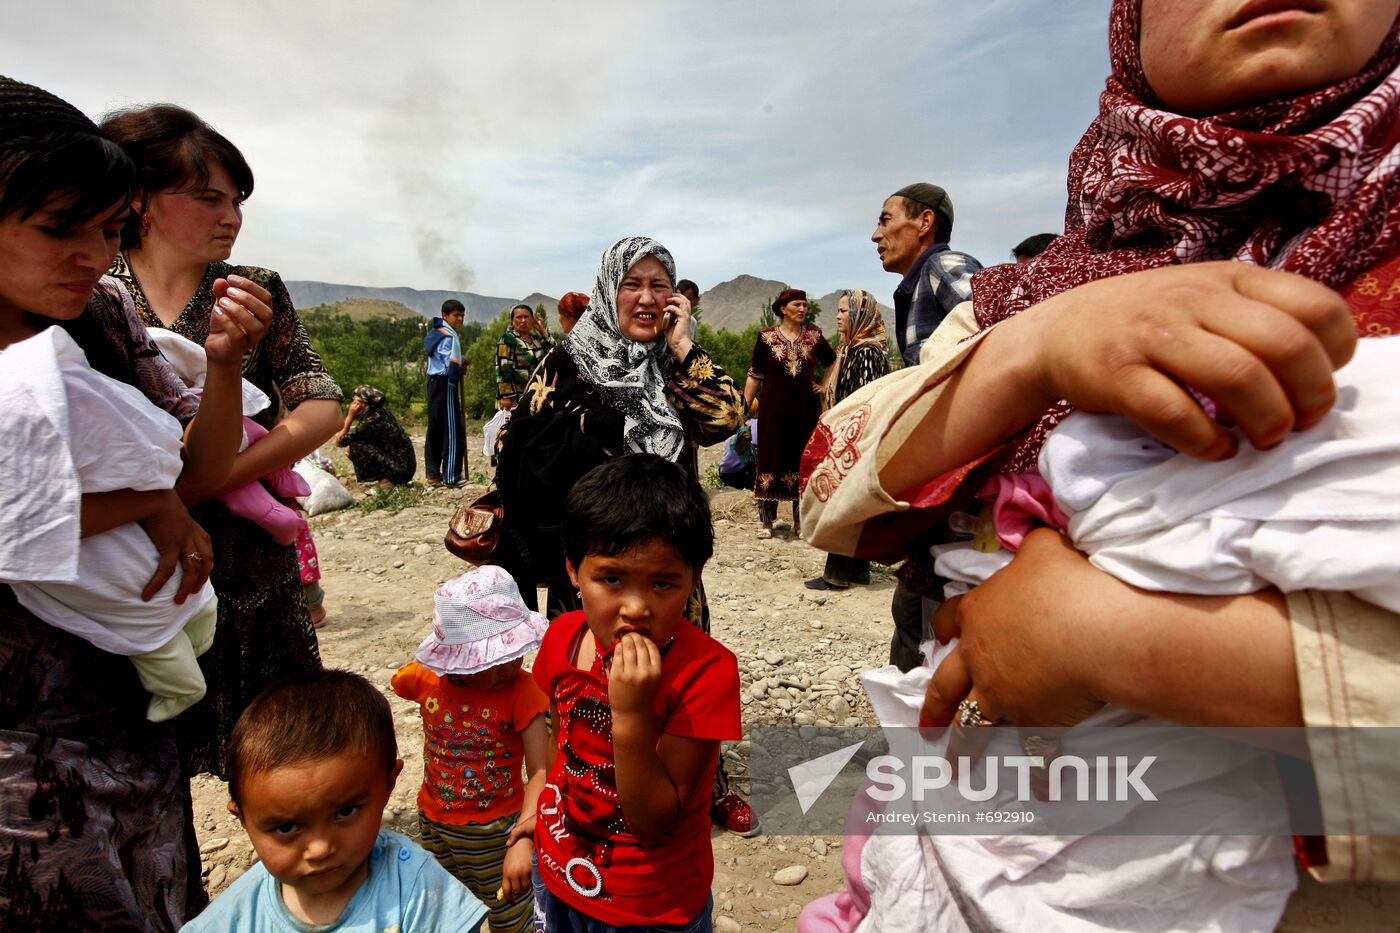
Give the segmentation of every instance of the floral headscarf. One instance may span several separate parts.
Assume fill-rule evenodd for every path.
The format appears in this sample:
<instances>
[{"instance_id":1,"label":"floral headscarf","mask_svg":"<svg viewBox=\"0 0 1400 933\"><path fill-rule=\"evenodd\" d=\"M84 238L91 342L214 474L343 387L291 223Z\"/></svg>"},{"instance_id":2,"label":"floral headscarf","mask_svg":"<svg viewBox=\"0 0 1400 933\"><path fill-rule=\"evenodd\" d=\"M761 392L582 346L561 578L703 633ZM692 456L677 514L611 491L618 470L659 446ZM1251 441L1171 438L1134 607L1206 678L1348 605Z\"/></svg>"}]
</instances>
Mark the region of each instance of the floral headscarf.
<instances>
[{"instance_id":1,"label":"floral headscarf","mask_svg":"<svg viewBox=\"0 0 1400 933\"><path fill-rule=\"evenodd\" d=\"M562 349L570 355L580 376L599 390L607 404L624 416L624 440L629 452L649 452L676 462L685 450L685 432L678 413L665 394L666 377L675 364L664 334L647 343L633 341L621 334L616 298L623 278L637 262L649 255L660 260L674 283L676 269L671 254L662 245L646 237L628 237L617 242L604 253L587 312L562 343Z\"/></svg>"},{"instance_id":2,"label":"floral headscarf","mask_svg":"<svg viewBox=\"0 0 1400 933\"><path fill-rule=\"evenodd\" d=\"M360 385L355 388L352 393L352 397L361 401L371 407L381 406L385 401L386 397L384 392L370 385Z\"/></svg>"},{"instance_id":3,"label":"floral headscarf","mask_svg":"<svg viewBox=\"0 0 1400 933\"><path fill-rule=\"evenodd\" d=\"M1332 287L1340 287L1400 251L1400 148L1393 137L1400 120L1400 18L1369 62L1352 78L1290 98L1269 101L1231 113L1193 118L1162 109L1142 70L1139 36L1142 0L1114 0L1110 18L1109 44L1113 71L1100 98L1100 112L1072 153L1069 166L1066 232L1030 263L993 266L973 275L973 301L978 324L984 328L1078 285L1126 273L1175 264L1230 259L1296 272ZM1008 468L1017 471L1033 465L1044 434L1069 410L1063 406L1048 414L1021 443Z\"/></svg>"},{"instance_id":4,"label":"floral headscarf","mask_svg":"<svg viewBox=\"0 0 1400 933\"><path fill-rule=\"evenodd\" d=\"M822 390L828 408L837 401L834 397L841 369L849 351L860 346L877 346L884 351L888 345L883 317L878 301L872 293L857 289L841 290L840 296L849 302L847 336L842 339L834 362L828 369L823 380Z\"/></svg>"}]
</instances>

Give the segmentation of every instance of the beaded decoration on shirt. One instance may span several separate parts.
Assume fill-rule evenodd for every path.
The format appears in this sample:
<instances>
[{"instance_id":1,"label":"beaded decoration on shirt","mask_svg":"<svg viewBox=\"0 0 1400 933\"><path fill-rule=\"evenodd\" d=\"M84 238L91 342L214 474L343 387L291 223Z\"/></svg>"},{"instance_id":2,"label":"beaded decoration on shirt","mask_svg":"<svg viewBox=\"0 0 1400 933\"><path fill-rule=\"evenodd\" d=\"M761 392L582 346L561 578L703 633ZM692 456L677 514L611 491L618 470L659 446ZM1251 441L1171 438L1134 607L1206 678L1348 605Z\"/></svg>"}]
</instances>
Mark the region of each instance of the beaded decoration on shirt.
<instances>
[{"instance_id":1,"label":"beaded decoration on shirt","mask_svg":"<svg viewBox=\"0 0 1400 933\"><path fill-rule=\"evenodd\" d=\"M760 332L761 337L767 345L774 359L785 368L789 376L796 377L801 373L803 365L812 358L820 331L814 328L805 328L797 341L788 341L776 327Z\"/></svg>"}]
</instances>

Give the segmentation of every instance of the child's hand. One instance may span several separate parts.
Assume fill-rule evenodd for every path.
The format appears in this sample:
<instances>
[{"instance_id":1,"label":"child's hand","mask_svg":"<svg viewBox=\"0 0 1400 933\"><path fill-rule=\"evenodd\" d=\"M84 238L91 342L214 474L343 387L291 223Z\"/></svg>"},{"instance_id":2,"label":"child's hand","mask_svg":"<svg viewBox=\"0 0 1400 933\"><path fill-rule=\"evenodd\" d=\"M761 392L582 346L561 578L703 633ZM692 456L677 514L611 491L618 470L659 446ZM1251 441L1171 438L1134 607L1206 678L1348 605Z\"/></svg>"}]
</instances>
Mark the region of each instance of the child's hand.
<instances>
[{"instance_id":1,"label":"child's hand","mask_svg":"<svg viewBox=\"0 0 1400 933\"><path fill-rule=\"evenodd\" d=\"M533 812L530 816L519 818L512 828L507 841L508 848L522 839L532 840L534 833L537 817Z\"/></svg>"},{"instance_id":2,"label":"child's hand","mask_svg":"<svg viewBox=\"0 0 1400 933\"><path fill-rule=\"evenodd\" d=\"M609 701L615 714L649 715L652 701L661 677L661 657L657 646L648 638L636 632L629 632L620 639L613 653L608 679Z\"/></svg>"},{"instance_id":3,"label":"child's hand","mask_svg":"<svg viewBox=\"0 0 1400 933\"><path fill-rule=\"evenodd\" d=\"M527 838L510 845L503 863L502 900L512 901L532 891L531 871L532 867L533 843Z\"/></svg>"}]
</instances>

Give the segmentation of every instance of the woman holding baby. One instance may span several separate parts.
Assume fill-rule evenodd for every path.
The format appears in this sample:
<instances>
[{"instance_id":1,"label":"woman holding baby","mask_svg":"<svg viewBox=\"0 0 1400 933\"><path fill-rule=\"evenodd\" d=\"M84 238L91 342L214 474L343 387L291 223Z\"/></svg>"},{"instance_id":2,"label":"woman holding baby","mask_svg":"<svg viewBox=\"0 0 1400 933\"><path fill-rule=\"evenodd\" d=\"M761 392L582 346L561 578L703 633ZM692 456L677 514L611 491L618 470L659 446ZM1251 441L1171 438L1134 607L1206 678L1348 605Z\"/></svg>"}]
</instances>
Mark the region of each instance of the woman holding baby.
<instances>
[{"instance_id":1,"label":"woman holding baby","mask_svg":"<svg viewBox=\"0 0 1400 933\"><path fill-rule=\"evenodd\" d=\"M1218 462L1234 457L1241 442L1266 450L1319 423L1337 400L1332 372L1352 358L1357 338L1389 336L1400 322L1400 149L1400 1L1335 0L1293 7L1228 0L1115 0L1109 30L1113 70L1096 119L1071 158L1067 234L1027 266L999 266L975 276L973 296L935 336L938 352L915 370L890 377L831 410L808 452L806 505L813 543L844 553L891 556L911 514L926 529L966 505L988 476L1024 474L1035 465L1047 435L1071 410L1118 413L1182 454ZM954 740L971 743L986 724L1069 727L1110 708L1185 724L1213 726L1390 725L1396 721L1400 631L1392 614L1347 592L1262 590L1241 595L1189 595L1140 589L1099 570L1055 531L1031 531L1006 568L939 611L937 636L957 644L932 674L921 721L933 726L961 723ZM1342 927L1366 927L1370 907L1345 886L1327 892L1305 875L1292 905L1291 840L1279 838L1229 866L1200 851L1195 862L1170 862L1171 881L1149 884L1124 861L1096 861L1083 842L979 886L961 841L935 838L924 890L943 911L933 929L981 928L1016 910L1020 923L1067 929L1193 929L1203 908L1225 929L1294 924L1308 901L1328 900ZM1331 836L1303 844L1301 861L1315 879L1348 881L1400 879L1400 853L1383 837ZM1313 756L1320 783L1340 790L1322 802L1328 824L1380 806L1339 748ZM1109 893L1132 878L1137 891L1175 892L1155 909ZM802 929L844 929L850 913L807 917ZM1006 839L978 850L1014 859L1021 843ZM876 895L864 915L876 921L892 906ZM1157 842L1145 836L1135 862L1143 867ZM1394 888L1378 887L1376 905L1392 901Z\"/></svg>"},{"instance_id":2,"label":"woman holding baby","mask_svg":"<svg viewBox=\"0 0 1400 933\"><path fill-rule=\"evenodd\" d=\"M119 283L105 277L137 186L135 168L116 145L75 108L36 87L0 77L0 350L58 325L80 349L91 371L132 387L183 425L184 464L175 489L117 489L83 494L61 473L38 472L37 464L63 463L62 445L39 447L12 436L1 492L7 539L0 548L0 577L18 581L49 573L35 558L69 559L79 541L132 522L140 525L160 559L155 576L145 585L148 598L176 574L179 602L199 590L208 578L212 555L209 539L181 502L213 495L229 472L240 439L240 360L261 341L272 318L268 293L253 283L219 279L212 287L224 301L206 324L207 377L202 402L189 393L151 342ZM186 773L180 769L175 728L147 719L148 696L130 663L24 609L9 586L0 586L0 827L0 927L7 929L175 930L203 904ZM62 426L53 424L41 436L52 442L62 436Z\"/></svg>"},{"instance_id":3,"label":"woman holding baby","mask_svg":"<svg viewBox=\"0 0 1400 933\"><path fill-rule=\"evenodd\" d=\"M301 458L329 439L341 425L340 391L312 348L280 276L271 270L228 263L242 224L242 209L254 186L253 172L236 146L191 112L168 104L109 114L101 126L136 164L141 194L122 233L122 249L112 268L148 328L168 328L199 344L207 337L211 312L225 300L216 283L234 278L254 284L268 293L273 316L265 339L243 361L243 377L275 401L256 418L269 433L237 456L224 488L235 489ZM196 505L194 513L215 544L212 581L219 600L219 622L214 644L201 660L209 691L204 701L180 717L184 760L190 773L224 774L223 746L241 710L262 687L284 675L320 667L319 651L293 545L279 545L257 523L234 516L218 503Z\"/></svg>"}]
</instances>

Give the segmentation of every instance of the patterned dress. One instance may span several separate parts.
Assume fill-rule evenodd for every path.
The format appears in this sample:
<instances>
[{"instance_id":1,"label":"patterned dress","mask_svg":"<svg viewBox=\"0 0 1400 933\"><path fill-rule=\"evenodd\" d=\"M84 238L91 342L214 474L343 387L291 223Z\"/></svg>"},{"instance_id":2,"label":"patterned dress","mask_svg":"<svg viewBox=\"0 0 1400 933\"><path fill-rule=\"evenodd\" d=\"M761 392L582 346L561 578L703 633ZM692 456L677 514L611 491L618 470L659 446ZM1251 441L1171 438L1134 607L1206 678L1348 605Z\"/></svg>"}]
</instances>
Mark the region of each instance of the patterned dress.
<instances>
[{"instance_id":1,"label":"patterned dress","mask_svg":"<svg viewBox=\"0 0 1400 933\"><path fill-rule=\"evenodd\" d=\"M597 389L581 378L570 354L560 347L547 355L522 397L515 418L497 435L503 472L514 462L507 450L507 439L521 428L520 418L527 415L550 423L550 427L580 443L574 450L590 450L593 462L581 461L578 457L560 458L561 474L550 478L549 488L520 488L519 497L528 501L515 508L507 501L507 515L528 515L524 522L544 532L534 535L536 550L549 549L549 559L534 561L535 568L520 566L523 562L506 558L501 561L517 580L527 601L533 596L536 578L551 584L546 614L551 618L582 607L564 572L562 551L557 547L557 516L553 530L540 524L556 513L573 482L599 461L626 452L623 440L623 416L606 405ZM680 415L686 434L686 450L677 462L698 479L698 447L722 442L742 424L743 398L731 379L700 346L694 344L685 361L671 369L665 385L665 395ZM702 588L697 587L686 615L708 632L708 611ZM500 483L504 494L512 484L507 480ZM534 469L534 476L547 476L545 469Z\"/></svg>"},{"instance_id":2,"label":"patterned dress","mask_svg":"<svg viewBox=\"0 0 1400 933\"><path fill-rule=\"evenodd\" d=\"M761 501L797 501L801 456L821 414L821 399L816 378L817 364L830 365L835 359L835 353L817 326L805 326L797 340L788 340L777 326L761 331L756 340L749 375L763 381L759 397L757 471L754 497Z\"/></svg>"},{"instance_id":3,"label":"patterned dress","mask_svg":"<svg viewBox=\"0 0 1400 933\"><path fill-rule=\"evenodd\" d=\"M497 399L517 403L525 390L530 377L541 361L554 346L552 340L535 333L523 338L512 328L507 328L497 346Z\"/></svg>"},{"instance_id":4,"label":"patterned dress","mask_svg":"<svg viewBox=\"0 0 1400 933\"><path fill-rule=\"evenodd\" d=\"M295 546L277 546L257 524L230 514L213 500L190 510L211 538L215 554L211 580L219 600L217 631L213 645L199 660L209 688L206 698L176 719L181 732L181 753L189 774L205 772L225 775L225 744L235 722L252 697L274 679L321 666L319 651L300 575ZM279 402L290 411L307 399L341 400L341 392L313 349L280 276L268 269L210 262L201 285L169 329L201 345L208 336L214 280L234 273L258 283L271 292L273 319L266 337L244 359L243 376L274 399L274 405L255 418L271 428ZM163 327L123 254L113 267L113 273L126 287L147 327Z\"/></svg>"},{"instance_id":5,"label":"patterned dress","mask_svg":"<svg viewBox=\"0 0 1400 933\"><path fill-rule=\"evenodd\" d=\"M886 375L889 369L889 360L888 351L881 347L865 345L853 348L846 354L837 377L833 400L833 404L842 400L858 389L869 383Z\"/></svg>"},{"instance_id":6,"label":"patterned dress","mask_svg":"<svg viewBox=\"0 0 1400 933\"><path fill-rule=\"evenodd\" d=\"M368 407L350 430L340 440L338 446L345 447L359 482L368 483L386 479L395 484L405 484L411 481L416 470L416 458L412 441L393 415L381 404Z\"/></svg>"},{"instance_id":7,"label":"patterned dress","mask_svg":"<svg viewBox=\"0 0 1400 933\"><path fill-rule=\"evenodd\" d=\"M0 930L174 931L205 904L186 776L179 766L176 725L146 720L147 694L128 660L102 651L85 640L41 622L17 603L9 587L0 585ZM95 369L138 388L159 407L187 423L197 411L197 399L185 389L148 337L119 284L106 278L97 287L82 317L62 324L84 350Z\"/></svg>"}]
</instances>

